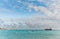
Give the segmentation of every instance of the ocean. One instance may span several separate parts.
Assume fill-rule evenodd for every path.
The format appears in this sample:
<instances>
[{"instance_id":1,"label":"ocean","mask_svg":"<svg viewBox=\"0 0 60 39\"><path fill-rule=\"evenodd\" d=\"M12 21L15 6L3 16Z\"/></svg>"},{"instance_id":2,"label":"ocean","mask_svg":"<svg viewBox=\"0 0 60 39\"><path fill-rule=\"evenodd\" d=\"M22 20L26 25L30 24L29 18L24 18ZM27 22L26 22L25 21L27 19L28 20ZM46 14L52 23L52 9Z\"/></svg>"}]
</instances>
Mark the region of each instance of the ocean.
<instances>
[{"instance_id":1,"label":"ocean","mask_svg":"<svg viewBox=\"0 0 60 39\"><path fill-rule=\"evenodd\" d=\"M50 31L40 30L0 30L0 39L60 39L60 31L54 30Z\"/></svg>"}]
</instances>

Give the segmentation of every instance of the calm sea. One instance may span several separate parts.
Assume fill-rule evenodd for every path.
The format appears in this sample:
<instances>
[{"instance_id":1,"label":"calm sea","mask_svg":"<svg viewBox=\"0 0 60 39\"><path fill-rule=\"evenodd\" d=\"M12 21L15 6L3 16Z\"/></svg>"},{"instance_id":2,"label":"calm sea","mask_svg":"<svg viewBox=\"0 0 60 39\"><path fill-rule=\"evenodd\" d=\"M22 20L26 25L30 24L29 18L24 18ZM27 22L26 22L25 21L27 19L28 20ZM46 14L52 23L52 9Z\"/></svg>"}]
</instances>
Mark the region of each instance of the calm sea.
<instances>
[{"instance_id":1,"label":"calm sea","mask_svg":"<svg viewBox=\"0 0 60 39\"><path fill-rule=\"evenodd\" d=\"M60 31L49 31L37 30L39 31L35 30L0 30L0 39L60 39Z\"/></svg>"}]
</instances>

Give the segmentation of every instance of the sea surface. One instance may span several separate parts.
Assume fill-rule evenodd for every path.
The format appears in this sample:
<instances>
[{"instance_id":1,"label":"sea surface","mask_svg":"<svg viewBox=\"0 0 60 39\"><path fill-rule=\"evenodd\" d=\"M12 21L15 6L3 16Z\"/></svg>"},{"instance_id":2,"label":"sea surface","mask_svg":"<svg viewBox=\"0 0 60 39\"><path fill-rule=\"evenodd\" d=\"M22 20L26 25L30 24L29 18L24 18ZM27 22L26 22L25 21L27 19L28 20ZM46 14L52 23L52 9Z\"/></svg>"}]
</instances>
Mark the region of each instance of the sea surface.
<instances>
[{"instance_id":1,"label":"sea surface","mask_svg":"<svg viewBox=\"0 0 60 39\"><path fill-rule=\"evenodd\" d=\"M50 31L40 30L0 30L0 39L60 39L60 31L54 30Z\"/></svg>"}]
</instances>

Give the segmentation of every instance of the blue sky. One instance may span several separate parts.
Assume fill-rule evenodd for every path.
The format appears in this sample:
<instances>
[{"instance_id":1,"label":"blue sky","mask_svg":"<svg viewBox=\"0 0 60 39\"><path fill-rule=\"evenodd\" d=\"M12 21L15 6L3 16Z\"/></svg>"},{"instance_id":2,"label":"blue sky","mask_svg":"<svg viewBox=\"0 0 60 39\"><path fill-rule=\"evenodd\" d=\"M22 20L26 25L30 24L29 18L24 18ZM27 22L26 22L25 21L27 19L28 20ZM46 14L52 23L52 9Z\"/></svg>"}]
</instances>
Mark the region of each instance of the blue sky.
<instances>
[{"instance_id":1,"label":"blue sky","mask_svg":"<svg viewBox=\"0 0 60 39\"><path fill-rule=\"evenodd\" d=\"M5 28L6 26L9 27L9 26L16 26L16 28L27 29L28 28L28 29L41 29L41 28L47 28L47 27L51 27L55 29L60 29L60 0L57 1L57 0L0 0L0 19L2 19L2 21L0 22L1 23L3 20L4 21L0 27L4 27L5 24ZM8 20L8 23L7 23L7 20ZM6 20L5 18L7 18ZM12 20L13 20L13 23ZM14 24L12 25L12 24ZM8 25L10 25L8 26ZM9 18L9 19L8 19ZM15 25L14 25L15 24Z\"/></svg>"},{"instance_id":2,"label":"blue sky","mask_svg":"<svg viewBox=\"0 0 60 39\"><path fill-rule=\"evenodd\" d=\"M4 18L5 16L8 17L29 17L36 13L40 12L39 11L35 11L32 7L32 9L29 8L29 5L37 6L41 6L46 7L46 6L43 2L39 2L36 0L30 0L32 1L28 0L0 0L0 9L4 9L1 11L0 12L1 18L4 14ZM43 13L40 14L43 15Z\"/></svg>"}]
</instances>

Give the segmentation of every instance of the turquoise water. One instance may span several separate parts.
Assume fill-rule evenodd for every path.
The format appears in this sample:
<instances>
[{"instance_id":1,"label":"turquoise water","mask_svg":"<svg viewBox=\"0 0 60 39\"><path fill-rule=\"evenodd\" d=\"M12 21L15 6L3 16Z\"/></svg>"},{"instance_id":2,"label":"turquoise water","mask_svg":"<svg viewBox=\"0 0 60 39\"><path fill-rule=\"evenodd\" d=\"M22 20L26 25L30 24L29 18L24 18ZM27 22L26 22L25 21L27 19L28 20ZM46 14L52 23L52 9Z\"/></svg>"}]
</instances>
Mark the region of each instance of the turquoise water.
<instances>
[{"instance_id":1,"label":"turquoise water","mask_svg":"<svg viewBox=\"0 0 60 39\"><path fill-rule=\"evenodd\" d=\"M24 30L0 30L0 39L60 39L60 31L47 31L39 30L41 31L36 31Z\"/></svg>"}]
</instances>

